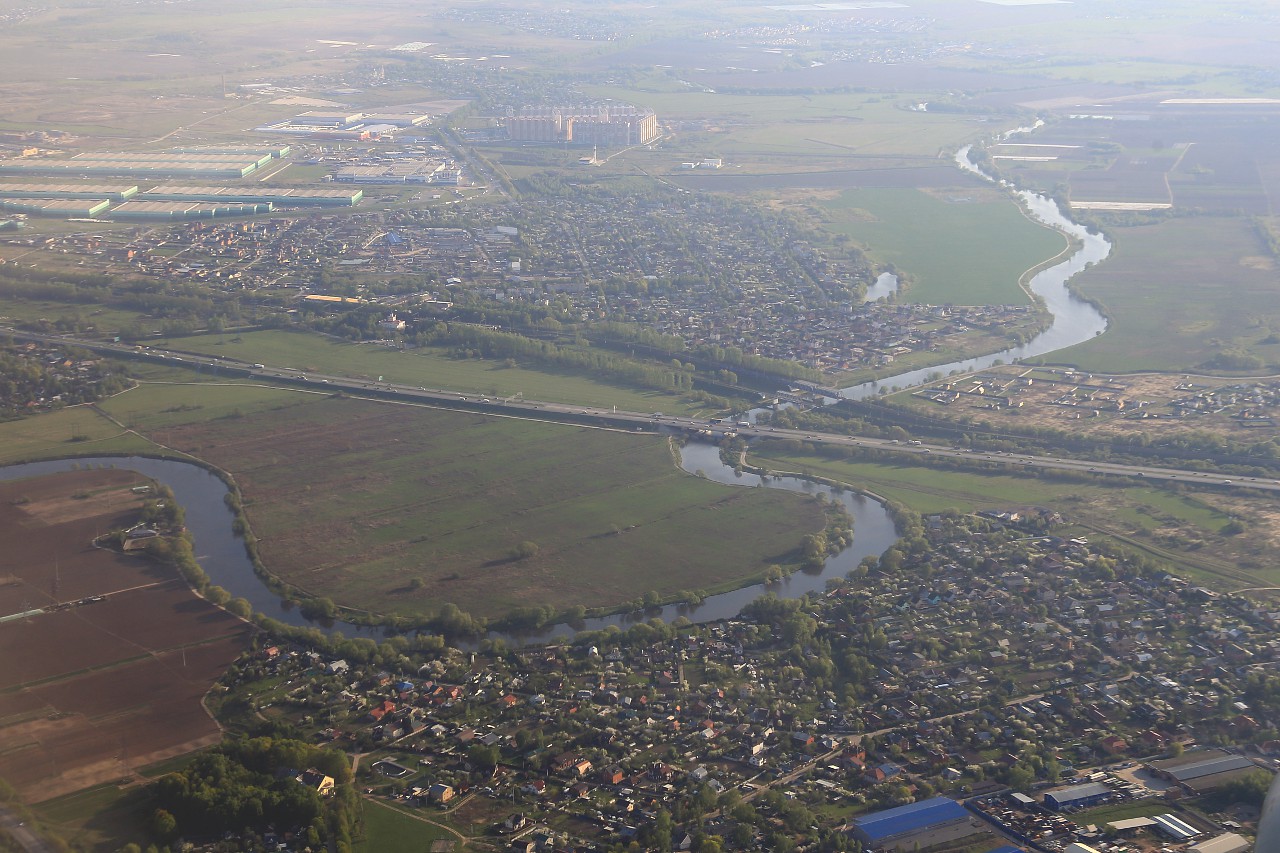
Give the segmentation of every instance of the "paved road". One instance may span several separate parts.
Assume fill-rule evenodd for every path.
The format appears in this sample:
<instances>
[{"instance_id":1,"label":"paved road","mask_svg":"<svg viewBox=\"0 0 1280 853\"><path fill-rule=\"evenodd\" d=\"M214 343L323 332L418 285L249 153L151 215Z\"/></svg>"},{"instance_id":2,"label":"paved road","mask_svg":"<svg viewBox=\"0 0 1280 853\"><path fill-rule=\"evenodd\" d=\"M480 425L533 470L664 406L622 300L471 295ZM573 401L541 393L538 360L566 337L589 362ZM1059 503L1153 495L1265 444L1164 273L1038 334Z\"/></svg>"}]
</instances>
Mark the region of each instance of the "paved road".
<instances>
[{"instance_id":1,"label":"paved road","mask_svg":"<svg viewBox=\"0 0 1280 853\"><path fill-rule=\"evenodd\" d=\"M747 438L794 439L818 444L864 448L916 456L930 455L1004 464L1015 468L1057 470L1148 480L1180 482L1202 485L1280 492L1280 479L1152 466L1078 460L1065 457L960 449L945 445L756 426L743 423L713 423L704 419L521 399L495 397L295 370L147 347L90 341L68 336L44 335L0 327L0 332L18 339L74 345L95 351L180 366L223 371L227 376L239 376L318 391L335 392L502 415L587 424L603 424L641 432L665 428L687 432L700 432L713 441L731 434Z\"/></svg>"},{"instance_id":2,"label":"paved road","mask_svg":"<svg viewBox=\"0 0 1280 853\"><path fill-rule=\"evenodd\" d=\"M53 848L42 839L13 812L6 806L0 804L0 830L6 833L27 853L53 853Z\"/></svg>"}]
</instances>

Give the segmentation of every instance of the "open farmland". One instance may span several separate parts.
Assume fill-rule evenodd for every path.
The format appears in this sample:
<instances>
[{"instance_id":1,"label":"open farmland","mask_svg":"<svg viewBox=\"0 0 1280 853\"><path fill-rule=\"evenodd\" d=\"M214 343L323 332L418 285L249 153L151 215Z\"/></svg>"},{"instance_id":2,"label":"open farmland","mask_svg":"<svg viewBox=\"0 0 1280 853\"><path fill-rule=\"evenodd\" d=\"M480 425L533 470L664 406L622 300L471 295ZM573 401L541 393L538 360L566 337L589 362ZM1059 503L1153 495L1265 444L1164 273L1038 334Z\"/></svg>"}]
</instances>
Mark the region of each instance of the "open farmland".
<instances>
[{"instance_id":1,"label":"open farmland","mask_svg":"<svg viewBox=\"0 0 1280 853\"><path fill-rule=\"evenodd\" d=\"M124 454L156 451L151 443L124 430L88 406L77 406L0 424L0 462L8 463L77 455L112 454Z\"/></svg>"},{"instance_id":2,"label":"open farmland","mask_svg":"<svg viewBox=\"0 0 1280 853\"><path fill-rule=\"evenodd\" d=\"M1241 365L1252 373L1266 372L1269 365L1280 364L1280 341L1272 333L1272 327L1280 328L1280 306L1276 304L1274 263L1256 228L1240 219L1203 216L1124 228L1117 232L1112 256L1104 263L1084 271L1074 282L1081 292L1102 303L1111 325L1105 335L1052 354L1044 360L1096 371L1185 370L1231 365L1219 357L1240 354L1257 359Z\"/></svg>"},{"instance_id":3,"label":"open farmland","mask_svg":"<svg viewBox=\"0 0 1280 853\"><path fill-rule=\"evenodd\" d=\"M1253 215L1270 213L1279 186L1280 158L1277 153L1276 105L1190 104L1152 100L1099 108L1094 117L1060 117L1030 135L1018 135L1013 141L992 147L993 163L1003 176L1023 185L1047 191L1065 183L1072 205L1085 208L1102 203L1142 205L1172 205L1174 210Z\"/></svg>"},{"instance_id":4,"label":"open farmland","mask_svg":"<svg viewBox=\"0 0 1280 853\"><path fill-rule=\"evenodd\" d=\"M710 589L761 576L770 564L796 562L801 536L823 527L823 511L815 500L763 490L729 489L685 474L675 466L664 438L333 398L314 398L287 408L157 429L150 433L158 442L192 452L236 475L265 565L283 580L344 605L397 615L428 612L449 601L477 615L495 616L527 605L611 607L654 590L667 595L685 589ZM536 543L538 553L515 560L513 551L525 542Z\"/></svg>"},{"instance_id":5,"label":"open farmland","mask_svg":"<svg viewBox=\"0 0 1280 853\"><path fill-rule=\"evenodd\" d=\"M0 774L32 802L129 776L136 768L216 742L221 732L200 704L205 692L244 648L248 629L244 623L197 597L172 573L142 556L128 556L92 547L94 536L135 523L141 499L129 489L147 481L130 471L92 470L0 484L0 540L4 551L0 611L6 615L73 600L81 605L0 622L0 746Z\"/></svg>"},{"instance_id":6,"label":"open farmland","mask_svg":"<svg viewBox=\"0 0 1280 853\"><path fill-rule=\"evenodd\" d=\"M832 219L827 227L863 242L875 258L893 264L911 277L911 284L899 299L921 304L987 305L992 304L1026 304L1030 298L1019 285L1019 277L1032 267L1057 255L1066 246L1063 236L1026 218L1014 201L985 187L952 187L924 191L905 189L868 189L843 191L834 200L819 203Z\"/></svg>"},{"instance_id":7,"label":"open farmland","mask_svg":"<svg viewBox=\"0 0 1280 853\"><path fill-rule=\"evenodd\" d=\"M616 386L577 370L515 366L496 360L450 358L439 348L422 348L408 351L371 344L358 344L305 333L262 331L233 336L213 335L180 338L160 344L171 349L307 371L374 380L380 377L389 382L502 397L522 394L531 399L595 406L613 406L632 411L677 411L688 408L675 394Z\"/></svg>"}]
</instances>

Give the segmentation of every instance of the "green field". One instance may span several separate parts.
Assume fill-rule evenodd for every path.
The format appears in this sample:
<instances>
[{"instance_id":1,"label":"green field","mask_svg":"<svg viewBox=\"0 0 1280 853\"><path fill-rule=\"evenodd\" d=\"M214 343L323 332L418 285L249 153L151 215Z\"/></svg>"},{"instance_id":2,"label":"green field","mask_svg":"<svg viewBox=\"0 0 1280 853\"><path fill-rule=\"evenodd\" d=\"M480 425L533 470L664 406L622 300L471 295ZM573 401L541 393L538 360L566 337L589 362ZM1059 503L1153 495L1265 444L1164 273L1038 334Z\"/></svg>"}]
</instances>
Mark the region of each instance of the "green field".
<instances>
[{"instance_id":1,"label":"green field","mask_svg":"<svg viewBox=\"0 0 1280 853\"><path fill-rule=\"evenodd\" d=\"M763 575L770 564L797 562L801 536L824 526L822 507L813 499L770 491L727 488L684 473L675 466L665 438L307 394L246 392L246 388L148 386L111 401L114 412L134 420L159 444L194 454L234 474L265 563L273 573L307 591L355 608L402 615L426 613L449 601L476 615L496 616L524 606L611 607L654 591L666 597L684 590L723 588ZM514 560L514 551L524 542L537 543L537 554Z\"/></svg>"},{"instance_id":2,"label":"green field","mask_svg":"<svg viewBox=\"0 0 1280 853\"><path fill-rule=\"evenodd\" d=\"M1082 293L1102 303L1111 325L1101 337L1046 356L1045 361L1073 364L1087 370L1126 371L1153 370L1178 371L1207 366L1216 355L1234 350L1258 356L1262 363L1254 371L1274 370L1280 363L1280 337L1272 339L1273 331L1280 331L1280 304L1276 299L1274 261L1254 229L1242 219L1204 216L1172 219L1158 224L1113 229L1113 256L1084 272L1073 282Z\"/></svg>"},{"instance_id":3,"label":"green field","mask_svg":"<svg viewBox=\"0 0 1280 853\"><path fill-rule=\"evenodd\" d=\"M125 789L112 784L98 786L41 803L32 808L40 824L62 839L74 845L76 850L117 850L128 841L142 841L141 821L148 798L146 790L137 786Z\"/></svg>"},{"instance_id":4,"label":"green field","mask_svg":"<svg viewBox=\"0 0 1280 853\"><path fill-rule=\"evenodd\" d=\"M313 392L243 383L213 383L147 382L99 404L102 410L128 427L147 432L189 423L210 421L289 406L323 395Z\"/></svg>"},{"instance_id":5,"label":"green field","mask_svg":"<svg viewBox=\"0 0 1280 853\"><path fill-rule=\"evenodd\" d=\"M433 842L440 840L457 840L455 835L428 822L414 817L397 808L372 799L365 799L363 807L364 833L353 845L354 853L382 853L389 850L398 853L429 853ZM454 850L464 850L466 845L459 845Z\"/></svg>"},{"instance_id":6,"label":"green field","mask_svg":"<svg viewBox=\"0 0 1280 853\"><path fill-rule=\"evenodd\" d=\"M1255 511L1260 520L1272 513L1268 498L1229 498L1211 491L1191 492L1136 485L1125 479L1087 479L1024 475L1012 464L991 470L955 470L929 465L833 458L764 443L752 449L752 461L774 471L796 471L826 476L901 503L923 514L955 509L962 512L1035 506L1055 509L1082 531L1106 535L1173 564L1176 571L1223 590L1280 583L1280 573L1269 556L1272 548L1265 529L1240 535L1225 535L1224 528L1233 517Z\"/></svg>"},{"instance_id":7,"label":"green field","mask_svg":"<svg viewBox=\"0 0 1280 853\"><path fill-rule=\"evenodd\" d=\"M381 376L385 381L437 389L488 395L499 399L521 393L528 399L602 407L616 406L627 411L701 412L706 408L683 404L678 396L657 391L621 388L584 374L533 365L509 367L502 362L479 359L452 359L436 349L398 350L371 344L357 344L308 333L266 331L231 335L212 335L180 338L156 344L174 350L231 358L245 362L374 380Z\"/></svg>"},{"instance_id":8,"label":"green field","mask_svg":"<svg viewBox=\"0 0 1280 853\"><path fill-rule=\"evenodd\" d=\"M828 229L848 235L862 243L868 254L882 264L891 263L911 277L911 285L899 298L913 303L976 305L1028 303L1029 297L1019 285L1019 277L1030 268L1059 254L1066 246L1065 237L1026 218L1012 199L982 188L958 187L928 192L912 189L860 189L843 191L834 199L817 203L830 217Z\"/></svg>"},{"instance_id":9,"label":"green field","mask_svg":"<svg viewBox=\"0 0 1280 853\"><path fill-rule=\"evenodd\" d=\"M144 438L128 433L88 407L80 406L0 424L0 464L70 456L83 456L101 454L155 453L157 449Z\"/></svg>"}]
</instances>

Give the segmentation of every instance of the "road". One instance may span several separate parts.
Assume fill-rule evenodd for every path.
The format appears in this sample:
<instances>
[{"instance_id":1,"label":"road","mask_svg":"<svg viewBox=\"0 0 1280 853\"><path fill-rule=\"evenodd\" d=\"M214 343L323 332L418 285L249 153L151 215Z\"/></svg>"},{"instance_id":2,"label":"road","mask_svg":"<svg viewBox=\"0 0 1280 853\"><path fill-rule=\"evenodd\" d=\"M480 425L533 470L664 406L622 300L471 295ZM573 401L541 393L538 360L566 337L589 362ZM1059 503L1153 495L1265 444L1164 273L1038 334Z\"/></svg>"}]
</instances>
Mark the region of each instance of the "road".
<instances>
[{"instance_id":1,"label":"road","mask_svg":"<svg viewBox=\"0 0 1280 853\"><path fill-rule=\"evenodd\" d=\"M42 839L13 812L6 806L0 803L0 830L8 834L20 848L28 853L53 853L53 848Z\"/></svg>"},{"instance_id":2,"label":"road","mask_svg":"<svg viewBox=\"0 0 1280 853\"><path fill-rule=\"evenodd\" d=\"M789 439L840 447L853 447L908 455L942 457L1002 464L1024 470L1054 470L1146 480L1280 492L1280 479L1142 465L1089 461L1054 456L962 449L940 444L854 436L726 422L714 423L705 419L531 400L495 397L282 368L149 347L91 341L68 336L46 335L0 327L0 332L18 339L77 346L94 351L175 366L218 370L256 380L330 393L340 391L351 395L487 413L501 416L533 418L585 425L604 425L635 431L672 430L703 435L709 440L718 440L733 434L744 438Z\"/></svg>"}]
</instances>

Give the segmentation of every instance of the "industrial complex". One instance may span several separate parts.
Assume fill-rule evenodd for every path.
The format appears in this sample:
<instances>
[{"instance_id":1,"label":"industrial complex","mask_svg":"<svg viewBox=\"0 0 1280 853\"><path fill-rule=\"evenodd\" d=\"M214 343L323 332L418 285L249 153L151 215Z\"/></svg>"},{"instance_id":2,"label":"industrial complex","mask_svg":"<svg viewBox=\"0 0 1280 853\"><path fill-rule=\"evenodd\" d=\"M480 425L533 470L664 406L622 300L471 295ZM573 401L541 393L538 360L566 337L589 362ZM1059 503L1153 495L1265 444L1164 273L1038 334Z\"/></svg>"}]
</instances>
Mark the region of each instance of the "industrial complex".
<instances>
[{"instance_id":1,"label":"industrial complex","mask_svg":"<svg viewBox=\"0 0 1280 853\"><path fill-rule=\"evenodd\" d=\"M370 113L339 111L307 111L285 121L259 126L256 130L263 133L285 134L322 140L357 141L389 137L409 128L419 127L430 122L430 114L412 113Z\"/></svg>"}]
</instances>

